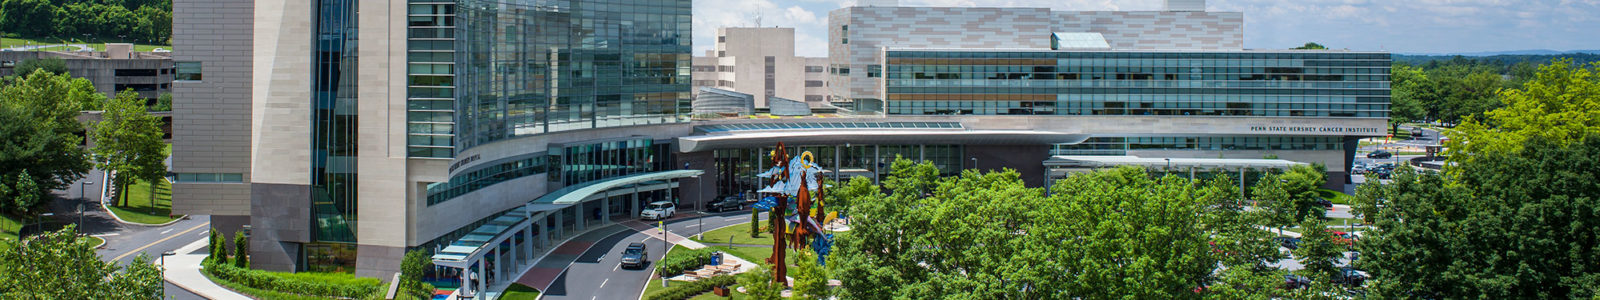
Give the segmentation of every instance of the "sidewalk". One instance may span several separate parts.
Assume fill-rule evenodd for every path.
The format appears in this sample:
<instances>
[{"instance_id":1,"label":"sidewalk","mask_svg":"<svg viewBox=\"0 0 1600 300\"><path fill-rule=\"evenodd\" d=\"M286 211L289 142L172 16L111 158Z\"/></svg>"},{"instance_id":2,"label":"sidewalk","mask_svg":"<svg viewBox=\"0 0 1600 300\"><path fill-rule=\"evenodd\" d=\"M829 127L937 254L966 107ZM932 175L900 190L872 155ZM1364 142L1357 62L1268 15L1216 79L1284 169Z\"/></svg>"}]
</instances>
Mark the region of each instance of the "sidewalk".
<instances>
[{"instance_id":1,"label":"sidewalk","mask_svg":"<svg viewBox=\"0 0 1600 300\"><path fill-rule=\"evenodd\" d=\"M164 279L172 284L206 298L215 300L228 299L250 300L250 298L227 289L211 281L201 273L201 263L209 254L198 250L207 246L208 239L203 239L173 251L177 254L165 258L165 265L167 269L164 273Z\"/></svg>"}]
</instances>

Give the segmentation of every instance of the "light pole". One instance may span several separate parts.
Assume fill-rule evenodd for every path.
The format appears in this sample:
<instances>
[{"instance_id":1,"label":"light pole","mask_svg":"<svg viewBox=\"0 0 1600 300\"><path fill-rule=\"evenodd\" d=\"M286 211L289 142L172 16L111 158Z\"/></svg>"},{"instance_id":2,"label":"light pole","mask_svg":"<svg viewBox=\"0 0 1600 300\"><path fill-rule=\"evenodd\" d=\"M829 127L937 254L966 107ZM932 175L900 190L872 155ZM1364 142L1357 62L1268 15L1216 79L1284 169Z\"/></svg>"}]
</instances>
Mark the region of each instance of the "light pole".
<instances>
[{"instance_id":1,"label":"light pole","mask_svg":"<svg viewBox=\"0 0 1600 300\"><path fill-rule=\"evenodd\" d=\"M85 203L88 201L85 194L87 186L95 184L91 181L83 181L80 185L80 202L77 207L78 219L77 225L78 225L80 231L82 226L81 223L83 215Z\"/></svg>"},{"instance_id":2,"label":"light pole","mask_svg":"<svg viewBox=\"0 0 1600 300\"><path fill-rule=\"evenodd\" d=\"M973 162L973 169L981 172L981 170L979 170L978 163L978 161L976 157L971 157L971 161Z\"/></svg>"},{"instance_id":3,"label":"light pole","mask_svg":"<svg viewBox=\"0 0 1600 300\"><path fill-rule=\"evenodd\" d=\"M175 252L171 251L166 251L161 253L161 255L159 259L161 268L160 270L164 276L165 269L164 260L165 257L175 255ZM163 284L162 287L163 295L166 291L165 288L166 284Z\"/></svg>"},{"instance_id":4,"label":"light pole","mask_svg":"<svg viewBox=\"0 0 1600 300\"><path fill-rule=\"evenodd\" d=\"M703 235L704 231L703 226L703 219L706 214L706 209L704 206L703 198L701 198L703 192L701 190L703 187L699 179L700 175L695 175L690 178L694 178L696 183L696 191L695 196L697 204L697 208L701 211L701 216L696 217L698 232L695 238L703 239Z\"/></svg>"}]
</instances>

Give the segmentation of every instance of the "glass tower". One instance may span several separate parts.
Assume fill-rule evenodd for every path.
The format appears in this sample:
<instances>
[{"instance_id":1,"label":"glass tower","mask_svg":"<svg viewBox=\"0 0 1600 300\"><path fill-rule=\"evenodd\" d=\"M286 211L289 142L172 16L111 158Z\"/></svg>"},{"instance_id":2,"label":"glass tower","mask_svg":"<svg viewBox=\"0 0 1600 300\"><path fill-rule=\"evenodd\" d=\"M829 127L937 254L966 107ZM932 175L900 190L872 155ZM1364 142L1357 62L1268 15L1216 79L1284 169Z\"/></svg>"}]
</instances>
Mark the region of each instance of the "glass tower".
<instances>
[{"instance_id":1,"label":"glass tower","mask_svg":"<svg viewBox=\"0 0 1600 300\"><path fill-rule=\"evenodd\" d=\"M691 0L462 0L457 3L456 46L456 146L458 150L509 138L562 131L634 125L687 122L690 85Z\"/></svg>"},{"instance_id":2,"label":"glass tower","mask_svg":"<svg viewBox=\"0 0 1600 300\"><path fill-rule=\"evenodd\" d=\"M312 244L307 245L306 257L308 270L317 271L353 271L356 211L357 92L357 2L350 0L317 0L315 7L315 40L313 73L313 102L311 198Z\"/></svg>"}]
</instances>

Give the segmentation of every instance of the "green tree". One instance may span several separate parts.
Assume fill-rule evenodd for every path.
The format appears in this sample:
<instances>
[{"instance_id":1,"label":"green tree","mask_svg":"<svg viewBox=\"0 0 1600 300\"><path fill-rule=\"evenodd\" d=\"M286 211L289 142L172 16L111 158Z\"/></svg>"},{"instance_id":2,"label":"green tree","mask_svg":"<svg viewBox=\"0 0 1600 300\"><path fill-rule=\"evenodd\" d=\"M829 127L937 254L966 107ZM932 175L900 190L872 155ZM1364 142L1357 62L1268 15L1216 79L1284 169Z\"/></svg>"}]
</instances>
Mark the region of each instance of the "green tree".
<instances>
[{"instance_id":1,"label":"green tree","mask_svg":"<svg viewBox=\"0 0 1600 300\"><path fill-rule=\"evenodd\" d=\"M761 263L758 267L739 276L737 280L740 285L745 288L745 292L751 299L764 300L774 300L781 299L781 294L783 287L774 282L774 277L771 264Z\"/></svg>"},{"instance_id":2,"label":"green tree","mask_svg":"<svg viewBox=\"0 0 1600 300\"><path fill-rule=\"evenodd\" d=\"M761 224L763 224L760 220L759 210L754 208L751 209L752 212L750 226L751 226L750 235L751 238L756 238L760 236L760 228Z\"/></svg>"},{"instance_id":3,"label":"green tree","mask_svg":"<svg viewBox=\"0 0 1600 300\"><path fill-rule=\"evenodd\" d=\"M1320 44L1313 42L1308 42L1302 46L1293 48L1291 49L1308 50L1326 50L1327 48Z\"/></svg>"},{"instance_id":4,"label":"green tree","mask_svg":"<svg viewBox=\"0 0 1600 300\"><path fill-rule=\"evenodd\" d=\"M233 259L233 263L236 267L249 269L249 249L248 238L244 235L242 230L236 232L234 238L234 244L235 254Z\"/></svg>"},{"instance_id":5,"label":"green tree","mask_svg":"<svg viewBox=\"0 0 1600 300\"><path fill-rule=\"evenodd\" d=\"M170 8L163 9L155 6L141 6L132 13L136 19L133 32L137 39L146 43L164 44L168 44L172 30L172 17Z\"/></svg>"},{"instance_id":6,"label":"green tree","mask_svg":"<svg viewBox=\"0 0 1600 300\"><path fill-rule=\"evenodd\" d=\"M117 195L126 206L127 190L135 181L154 182L162 179L166 172L164 163L165 155L159 118L147 113L143 101L133 91L124 91L108 104L102 116L102 120L93 124L92 137L95 143L93 151L98 159L97 163L101 169L115 172L112 182L118 189Z\"/></svg>"},{"instance_id":7,"label":"green tree","mask_svg":"<svg viewBox=\"0 0 1600 300\"><path fill-rule=\"evenodd\" d=\"M34 73L35 71L42 70L51 74L68 74L68 69L64 61L59 58L44 58L40 59L30 58L19 61L13 70L13 74L26 75Z\"/></svg>"},{"instance_id":8,"label":"green tree","mask_svg":"<svg viewBox=\"0 0 1600 300\"><path fill-rule=\"evenodd\" d=\"M833 183L828 190L828 196L826 208L832 211L848 212L852 204L871 200L882 196L878 186L869 178L861 176L852 176L843 184Z\"/></svg>"},{"instance_id":9,"label":"green tree","mask_svg":"<svg viewBox=\"0 0 1600 300\"><path fill-rule=\"evenodd\" d=\"M1335 265L1338 259L1342 254L1345 245L1336 241L1332 232L1328 230L1326 222L1320 218L1310 218L1301 222L1302 235L1300 247L1294 250L1296 256L1300 258L1300 262L1316 281L1323 282L1328 280L1339 274L1339 270Z\"/></svg>"},{"instance_id":10,"label":"green tree","mask_svg":"<svg viewBox=\"0 0 1600 300\"><path fill-rule=\"evenodd\" d=\"M1425 100L1433 97L1432 83L1422 69L1401 64L1394 66L1391 71L1391 105L1390 120L1391 130L1397 130L1400 123L1426 120L1427 112L1423 104Z\"/></svg>"},{"instance_id":11,"label":"green tree","mask_svg":"<svg viewBox=\"0 0 1600 300\"><path fill-rule=\"evenodd\" d=\"M0 200L0 212L16 215L28 215L43 208L51 197L49 191L62 189L83 176L91 168L86 153L78 144L83 140L75 135L84 128L77 120L78 108L84 97L94 94L92 86L87 87L75 84L79 80L63 74L51 74L44 72L35 72L0 87L0 124L8 124L0 127Z\"/></svg>"},{"instance_id":12,"label":"green tree","mask_svg":"<svg viewBox=\"0 0 1600 300\"><path fill-rule=\"evenodd\" d=\"M1562 60L1540 67L1539 72L1521 88L1504 90L1499 94L1504 103L1504 107L1488 113L1482 118L1470 118L1458 127L1458 131L1446 145L1448 155L1457 163L1469 161L1489 152L1516 152L1524 148L1525 141L1533 137L1546 137L1558 144L1573 142L1583 137L1600 132L1600 96L1600 75L1593 70L1572 65L1569 60ZM1600 62L1591 66L1600 69Z\"/></svg>"},{"instance_id":13,"label":"green tree","mask_svg":"<svg viewBox=\"0 0 1600 300\"><path fill-rule=\"evenodd\" d=\"M51 0L2 0L0 4L0 24L4 32L15 33L25 36L47 36L52 34L50 25L56 17L56 9Z\"/></svg>"},{"instance_id":14,"label":"green tree","mask_svg":"<svg viewBox=\"0 0 1600 300\"><path fill-rule=\"evenodd\" d=\"M13 246L0 247L0 297L8 299L160 299L162 295L162 271L142 254L124 270L114 262L102 261L95 252L93 242L80 237L73 225L68 225L67 229L31 236Z\"/></svg>"},{"instance_id":15,"label":"green tree","mask_svg":"<svg viewBox=\"0 0 1600 300\"><path fill-rule=\"evenodd\" d=\"M794 277L793 290L796 299L827 299L832 296L828 286L829 278L827 272L817 261L817 256L810 251L799 251L795 257L795 267L792 276Z\"/></svg>"},{"instance_id":16,"label":"green tree","mask_svg":"<svg viewBox=\"0 0 1600 300\"><path fill-rule=\"evenodd\" d=\"M151 111L163 111L170 112L172 109L172 95L169 93L161 93L158 97L156 106L151 109Z\"/></svg>"},{"instance_id":17,"label":"green tree","mask_svg":"<svg viewBox=\"0 0 1600 300\"><path fill-rule=\"evenodd\" d=\"M1483 152L1457 166L1457 175L1418 174L1407 170L1398 172L1384 205L1376 211L1376 230L1357 245L1365 255L1356 263L1370 272L1378 295L1415 295L1434 298L1561 299L1585 299L1600 295L1600 235L1592 221L1600 218L1600 183L1593 179L1600 175L1600 134L1591 134L1573 141L1562 141L1559 135L1530 136L1521 150ZM1509 131L1490 134L1517 134ZM1370 203L1378 199L1360 199Z\"/></svg>"},{"instance_id":18,"label":"green tree","mask_svg":"<svg viewBox=\"0 0 1600 300\"><path fill-rule=\"evenodd\" d=\"M422 250L411 250L406 253L401 264L401 277L400 290L407 294L413 295L420 299L431 297L433 288L428 284L424 282L423 275L431 261L427 252Z\"/></svg>"},{"instance_id":19,"label":"green tree","mask_svg":"<svg viewBox=\"0 0 1600 300\"><path fill-rule=\"evenodd\" d=\"M1325 216L1325 208L1315 204L1319 197L1318 190L1326 181L1326 173L1318 170L1322 168L1318 165L1296 165L1279 174L1270 174L1266 176L1251 190L1255 199L1262 203L1274 216L1268 217L1268 226L1280 227L1295 224L1312 217L1320 218Z\"/></svg>"}]
</instances>

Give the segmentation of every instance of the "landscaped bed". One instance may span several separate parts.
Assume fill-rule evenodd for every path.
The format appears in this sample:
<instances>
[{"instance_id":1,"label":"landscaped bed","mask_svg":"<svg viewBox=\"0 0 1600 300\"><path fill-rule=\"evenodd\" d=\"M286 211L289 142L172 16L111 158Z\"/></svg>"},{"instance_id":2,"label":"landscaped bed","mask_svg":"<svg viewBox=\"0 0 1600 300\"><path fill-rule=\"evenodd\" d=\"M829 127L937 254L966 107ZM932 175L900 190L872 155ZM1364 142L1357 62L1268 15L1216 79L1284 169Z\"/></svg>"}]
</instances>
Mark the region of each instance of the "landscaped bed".
<instances>
[{"instance_id":1,"label":"landscaped bed","mask_svg":"<svg viewBox=\"0 0 1600 300\"><path fill-rule=\"evenodd\" d=\"M512 283L507 289L503 295L498 299L507 300L532 300L537 299L540 294L540 291L532 287L518 283Z\"/></svg>"},{"instance_id":2,"label":"landscaped bed","mask_svg":"<svg viewBox=\"0 0 1600 300\"><path fill-rule=\"evenodd\" d=\"M126 206L116 205L107 205L106 207L119 218L128 222L147 224L164 224L180 218L182 216L172 216L171 209L171 191L170 184L164 179L156 181L154 186L147 182L140 181L130 186ZM114 204L122 204L116 199L112 199Z\"/></svg>"}]
</instances>

